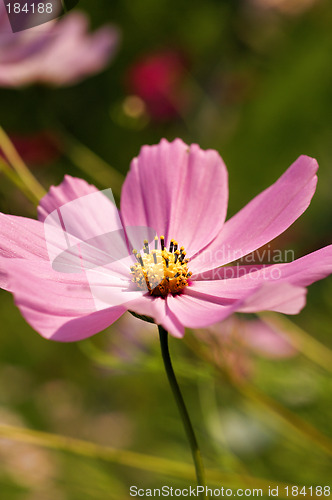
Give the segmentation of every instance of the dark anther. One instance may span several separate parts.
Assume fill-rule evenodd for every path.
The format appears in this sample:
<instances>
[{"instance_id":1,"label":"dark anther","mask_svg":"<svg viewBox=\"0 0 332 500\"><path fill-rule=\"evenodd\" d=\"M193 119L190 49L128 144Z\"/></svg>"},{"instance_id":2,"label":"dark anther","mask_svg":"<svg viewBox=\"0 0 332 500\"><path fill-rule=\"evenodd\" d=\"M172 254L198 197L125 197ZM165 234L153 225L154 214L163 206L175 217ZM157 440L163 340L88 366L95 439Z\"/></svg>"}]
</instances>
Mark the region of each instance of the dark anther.
<instances>
[{"instance_id":1,"label":"dark anther","mask_svg":"<svg viewBox=\"0 0 332 500\"><path fill-rule=\"evenodd\" d=\"M149 245L147 240L144 240L144 252L147 254L149 254Z\"/></svg>"},{"instance_id":2,"label":"dark anther","mask_svg":"<svg viewBox=\"0 0 332 500\"><path fill-rule=\"evenodd\" d=\"M138 253L136 257L141 266L144 267L144 263L141 255L139 254Z\"/></svg>"},{"instance_id":3,"label":"dark anther","mask_svg":"<svg viewBox=\"0 0 332 500\"><path fill-rule=\"evenodd\" d=\"M186 253L187 252L183 251L180 256L179 259L180 262L182 263L185 257Z\"/></svg>"}]
</instances>

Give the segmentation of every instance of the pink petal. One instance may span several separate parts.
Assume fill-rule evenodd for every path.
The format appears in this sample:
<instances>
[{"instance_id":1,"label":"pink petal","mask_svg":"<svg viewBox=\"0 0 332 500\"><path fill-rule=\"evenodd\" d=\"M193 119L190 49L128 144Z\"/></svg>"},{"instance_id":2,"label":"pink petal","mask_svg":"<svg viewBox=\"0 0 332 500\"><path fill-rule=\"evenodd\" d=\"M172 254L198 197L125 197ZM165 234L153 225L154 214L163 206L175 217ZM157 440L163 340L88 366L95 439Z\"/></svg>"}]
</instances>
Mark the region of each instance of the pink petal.
<instances>
[{"instance_id":1,"label":"pink petal","mask_svg":"<svg viewBox=\"0 0 332 500\"><path fill-rule=\"evenodd\" d=\"M246 274L239 278L243 283L246 281L253 281L257 283L264 282L270 282L275 283L282 282L286 282L298 287L306 287L328 276L332 273L332 244L305 256L288 263L276 264L268 266L243 266L239 269L246 269Z\"/></svg>"},{"instance_id":2,"label":"pink petal","mask_svg":"<svg viewBox=\"0 0 332 500\"><path fill-rule=\"evenodd\" d=\"M316 172L318 168L316 160L306 156L300 156L278 180L278 181L260 194L250 202L239 212L225 223L222 231L212 243L199 255L194 258L191 263L191 270L197 273L232 262L253 251L272 240L287 229L307 208L315 191L317 181Z\"/></svg>"},{"instance_id":3,"label":"pink petal","mask_svg":"<svg viewBox=\"0 0 332 500\"><path fill-rule=\"evenodd\" d=\"M38 218L40 221L44 221L48 215L58 208L60 208L67 203L71 201L89 194L98 192L98 190L95 186L88 184L85 180L65 175L63 182L58 186L52 186L47 194L41 199L37 210L38 212Z\"/></svg>"},{"instance_id":4,"label":"pink petal","mask_svg":"<svg viewBox=\"0 0 332 500\"><path fill-rule=\"evenodd\" d=\"M162 326L173 336L177 338L182 338L184 335L184 326L169 308L166 300L159 297L153 297L147 294L127 305L128 309L138 314L152 318L156 324ZM156 335L157 333L157 327L156 329Z\"/></svg>"},{"instance_id":5,"label":"pink petal","mask_svg":"<svg viewBox=\"0 0 332 500\"><path fill-rule=\"evenodd\" d=\"M110 262L124 258L128 255L128 251L125 233L112 194L111 190L98 191L95 187L88 184L83 180L65 176L64 180L58 187L51 187L50 192L42 199L38 209L39 217L44 223L45 233L50 259L53 263L62 261L64 255L71 252L73 256L76 247L77 259L81 258L85 262L86 267L106 265ZM60 271L66 270L56 267ZM75 263L73 258L73 267Z\"/></svg>"},{"instance_id":6,"label":"pink petal","mask_svg":"<svg viewBox=\"0 0 332 500\"><path fill-rule=\"evenodd\" d=\"M166 310L166 314L164 319L162 323L162 325L166 331L168 331L173 337L178 338L183 338L185 333L185 331L184 326L180 320L173 312L169 306L169 304L167 301Z\"/></svg>"},{"instance_id":7,"label":"pink petal","mask_svg":"<svg viewBox=\"0 0 332 500\"><path fill-rule=\"evenodd\" d=\"M54 271L49 262L32 262L28 263L24 260L16 259L10 261L8 267L9 283L15 298L15 302L28 323L45 338L60 341L75 341L83 339L101 331L111 324L125 312L126 308L118 301L118 305L97 311L95 299L90 290L90 284L85 274L65 274ZM114 280L109 282L109 287L117 286L117 282ZM121 298L121 288L119 294Z\"/></svg>"},{"instance_id":8,"label":"pink petal","mask_svg":"<svg viewBox=\"0 0 332 500\"><path fill-rule=\"evenodd\" d=\"M146 316L153 319L156 324L161 324L165 316L166 312L166 307L165 300L159 297L152 297L147 293L141 297L131 302L128 306L128 310L134 312L139 315Z\"/></svg>"},{"instance_id":9,"label":"pink petal","mask_svg":"<svg viewBox=\"0 0 332 500\"><path fill-rule=\"evenodd\" d=\"M200 280L194 282L194 287L188 288L188 293L192 294L196 292L204 293L206 297L231 298L241 297L244 291L253 291L253 295L249 296L239 308L239 312L256 312L264 310L272 310L289 314L297 314L305 304L305 287L317 281L326 277L332 273L332 244L317 251L289 263L279 264L268 266L257 265L253 266L233 266L216 269L204 272L197 276Z\"/></svg>"},{"instance_id":10,"label":"pink petal","mask_svg":"<svg viewBox=\"0 0 332 500\"><path fill-rule=\"evenodd\" d=\"M90 285L90 290L93 295L96 309L104 309L109 307L113 307L117 305L123 305L126 309L130 309L132 304L146 295L147 290L138 290L131 281L130 266L133 264L132 257L128 257L122 261L116 261L105 266L88 269L85 272Z\"/></svg>"},{"instance_id":11,"label":"pink petal","mask_svg":"<svg viewBox=\"0 0 332 500\"><path fill-rule=\"evenodd\" d=\"M212 281L208 280L204 281L194 281L185 289L184 293L193 296L199 296L204 295L204 297L212 302L223 304L243 299L247 297L258 290L262 285L261 280L254 280L237 278L239 279L234 279L224 280L224 279Z\"/></svg>"},{"instance_id":12,"label":"pink petal","mask_svg":"<svg viewBox=\"0 0 332 500\"><path fill-rule=\"evenodd\" d=\"M170 295L167 298L167 305L172 314L176 317L178 321L186 327L193 328L199 328L208 326L224 319L237 310L242 301L243 300L220 300L219 303L210 301L210 297L196 292L195 294L191 293L189 294L186 289L186 293L174 296Z\"/></svg>"},{"instance_id":13,"label":"pink petal","mask_svg":"<svg viewBox=\"0 0 332 500\"><path fill-rule=\"evenodd\" d=\"M178 241L179 245L185 247L186 251L190 255L203 248L220 232L226 216L228 193L226 167L217 152L212 150L203 151L196 145L188 146L178 139L170 143L163 139L158 146L144 146L141 150L139 156L132 161L130 171L124 183L121 198L121 212L125 225L146 226L153 228L159 236L164 234L167 245L172 238Z\"/></svg>"},{"instance_id":14,"label":"pink petal","mask_svg":"<svg viewBox=\"0 0 332 500\"><path fill-rule=\"evenodd\" d=\"M307 291L305 288L292 285L286 282L269 282L263 284L256 292L245 300L243 304L238 308L238 312L248 313L252 313L266 310L278 312L286 314L297 314L304 308L306 301L306 295Z\"/></svg>"},{"instance_id":15,"label":"pink petal","mask_svg":"<svg viewBox=\"0 0 332 500\"><path fill-rule=\"evenodd\" d=\"M272 281L264 281L260 277L250 278L250 274L242 278L216 281L197 281L190 287L185 290L185 294L223 305L231 305L235 303L232 310L240 312L256 312L266 310L270 310L292 314L297 314L305 304L305 297L306 291L303 287L294 286L286 282Z\"/></svg>"},{"instance_id":16,"label":"pink petal","mask_svg":"<svg viewBox=\"0 0 332 500\"><path fill-rule=\"evenodd\" d=\"M0 287L9 290L7 267L10 259L27 259L28 261L35 260L48 260L48 255L44 235L44 228L41 222L22 217L7 215L0 213Z\"/></svg>"},{"instance_id":17,"label":"pink petal","mask_svg":"<svg viewBox=\"0 0 332 500\"><path fill-rule=\"evenodd\" d=\"M252 272L260 270L266 266L262 264L248 265L238 265L231 266L224 266L212 269L207 270L196 274L193 274L192 279L196 281L209 281L224 280L228 279L240 278Z\"/></svg>"}]
</instances>

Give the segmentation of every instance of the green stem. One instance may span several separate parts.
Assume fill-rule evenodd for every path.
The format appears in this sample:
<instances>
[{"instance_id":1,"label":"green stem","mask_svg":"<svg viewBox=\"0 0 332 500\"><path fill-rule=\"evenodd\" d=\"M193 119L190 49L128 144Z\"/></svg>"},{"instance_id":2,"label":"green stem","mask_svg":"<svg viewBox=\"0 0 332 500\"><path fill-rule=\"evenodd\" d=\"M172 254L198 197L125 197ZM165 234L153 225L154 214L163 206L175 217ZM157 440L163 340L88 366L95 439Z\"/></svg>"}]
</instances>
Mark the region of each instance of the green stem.
<instances>
[{"instance_id":1,"label":"green stem","mask_svg":"<svg viewBox=\"0 0 332 500\"><path fill-rule=\"evenodd\" d=\"M4 174L34 205L38 204L39 200L32 194L30 190L26 188L26 187L20 178L16 173L5 160L0 157L0 172Z\"/></svg>"},{"instance_id":2,"label":"green stem","mask_svg":"<svg viewBox=\"0 0 332 500\"><path fill-rule=\"evenodd\" d=\"M43 187L30 171L16 150L14 146L9 137L0 125L0 146L8 162L12 167L20 180L29 191L37 202L47 193Z\"/></svg>"},{"instance_id":3,"label":"green stem","mask_svg":"<svg viewBox=\"0 0 332 500\"><path fill-rule=\"evenodd\" d=\"M183 424L190 446L196 472L197 484L205 487L205 477L203 464L201 454L189 415L182 396L175 374L173 369L168 346L168 332L163 327L158 325L161 349L164 364L169 383L176 403L182 420ZM204 492L201 497L205 500L206 496Z\"/></svg>"}]
</instances>

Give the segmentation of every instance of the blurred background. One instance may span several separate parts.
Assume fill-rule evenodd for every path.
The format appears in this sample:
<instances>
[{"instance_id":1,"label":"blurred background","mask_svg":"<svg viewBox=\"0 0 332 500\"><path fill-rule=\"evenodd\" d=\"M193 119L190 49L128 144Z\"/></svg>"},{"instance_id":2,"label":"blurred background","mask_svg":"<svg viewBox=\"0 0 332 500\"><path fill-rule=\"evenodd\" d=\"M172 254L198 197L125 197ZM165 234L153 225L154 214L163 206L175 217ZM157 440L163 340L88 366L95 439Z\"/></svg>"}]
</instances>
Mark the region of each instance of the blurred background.
<instances>
[{"instance_id":1,"label":"blurred background","mask_svg":"<svg viewBox=\"0 0 332 500\"><path fill-rule=\"evenodd\" d=\"M229 217L277 179L301 153L316 157L320 165L318 188L308 211L283 235L272 243L272 248L292 248L297 257L331 243L332 211L332 29L332 4L330 0L214 0L187 2L183 0L83 0L54 27L33 29L13 35L4 29L4 11L0 9L0 96L1 124L34 176L45 189L61 182L65 174L81 177L101 188L111 187L117 200L131 159L138 154L140 146L178 137L189 143L196 142L203 148L217 148L228 167L230 188ZM255 478L288 485L331 485L332 445L332 343L331 334L332 282L330 278L310 286L307 307L291 321L240 316L206 331L188 332L184 340L169 339L174 365L200 441L206 467L220 471L220 485L256 485ZM28 428L89 441L104 446L190 463L191 459L181 423L164 374L160 356L157 328L128 315L94 338L75 344L59 344L44 340L27 325L16 308L10 294L0 290L0 424ZM0 435L0 498L6 500L129 499L129 486L156 487L166 484L182 487L195 482L160 471L144 470L109 461L34 445ZM36 200L2 170L0 174L0 211L36 218Z\"/></svg>"}]
</instances>

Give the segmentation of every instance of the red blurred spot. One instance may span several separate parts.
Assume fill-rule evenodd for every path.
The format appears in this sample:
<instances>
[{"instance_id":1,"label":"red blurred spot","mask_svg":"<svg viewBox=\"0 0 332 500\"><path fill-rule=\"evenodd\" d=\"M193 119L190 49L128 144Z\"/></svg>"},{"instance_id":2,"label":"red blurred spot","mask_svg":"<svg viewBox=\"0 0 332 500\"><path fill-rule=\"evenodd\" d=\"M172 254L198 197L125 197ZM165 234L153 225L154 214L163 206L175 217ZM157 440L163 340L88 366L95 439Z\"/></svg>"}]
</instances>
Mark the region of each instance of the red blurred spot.
<instances>
[{"instance_id":1,"label":"red blurred spot","mask_svg":"<svg viewBox=\"0 0 332 500\"><path fill-rule=\"evenodd\" d=\"M145 102L148 112L153 119L161 121L168 120L179 116L186 105L186 98L183 85L185 80L188 64L185 56L178 51L169 49L147 54L138 59L128 70L126 81L127 87L130 93L138 96Z\"/></svg>"},{"instance_id":2,"label":"red blurred spot","mask_svg":"<svg viewBox=\"0 0 332 500\"><path fill-rule=\"evenodd\" d=\"M30 133L25 134L15 133L10 134L10 138L17 151L24 161L26 163L30 166L42 166L54 162L60 155L60 143L58 138L51 132L47 131L42 131L44 132ZM1 150L0 148L0 155L4 156Z\"/></svg>"}]
</instances>

